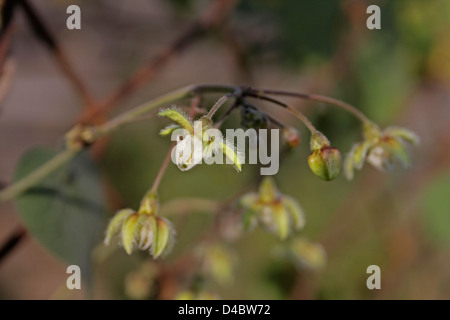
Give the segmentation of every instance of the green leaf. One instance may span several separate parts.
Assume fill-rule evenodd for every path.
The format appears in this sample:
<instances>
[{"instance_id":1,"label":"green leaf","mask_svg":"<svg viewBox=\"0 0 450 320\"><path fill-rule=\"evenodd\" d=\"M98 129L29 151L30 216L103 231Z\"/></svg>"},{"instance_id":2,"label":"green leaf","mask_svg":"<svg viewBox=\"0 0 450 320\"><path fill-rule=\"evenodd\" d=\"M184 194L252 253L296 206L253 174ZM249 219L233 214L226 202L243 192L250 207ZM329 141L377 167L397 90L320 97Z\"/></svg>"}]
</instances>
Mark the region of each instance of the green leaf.
<instances>
[{"instance_id":1,"label":"green leaf","mask_svg":"<svg viewBox=\"0 0 450 320\"><path fill-rule=\"evenodd\" d=\"M68 263L78 265L81 269L82 279L89 284L91 265L91 251L101 238L104 232L105 219L104 200L99 183L100 179L95 165L91 161L88 154L84 152L76 157L66 165L52 173L42 181L18 197L15 201L19 213L29 232L46 248L53 254ZM15 182L23 177L53 157L56 152L46 149L33 149L25 154L20 160L14 176Z\"/></svg>"}]
</instances>

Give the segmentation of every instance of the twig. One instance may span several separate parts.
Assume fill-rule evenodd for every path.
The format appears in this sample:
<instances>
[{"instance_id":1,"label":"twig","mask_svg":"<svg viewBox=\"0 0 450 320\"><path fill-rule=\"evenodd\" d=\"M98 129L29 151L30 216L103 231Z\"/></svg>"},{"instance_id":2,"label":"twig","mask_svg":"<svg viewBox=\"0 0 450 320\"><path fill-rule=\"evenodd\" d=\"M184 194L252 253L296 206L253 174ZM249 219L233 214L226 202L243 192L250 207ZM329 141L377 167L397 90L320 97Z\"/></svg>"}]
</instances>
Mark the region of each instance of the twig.
<instances>
[{"instance_id":1,"label":"twig","mask_svg":"<svg viewBox=\"0 0 450 320\"><path fill-rule=\"evenodd\" d=\"M4 243L0 248L0 263L2 262L4 258L5 258L15 249L26 236L27 234L26 230L21 226L20 225L13 233Z\"/></svg>"},{"instance_id":2,"label":"twig","mask_svg":"<svg viewBox=\"0 0 450 320\"><path fill-rule=\"evenodd\" d=\"M2 68L0 72L0 105L1 105L5 98L9 90L11 83L15 70L15 66L14 62L11 58L6 60L6 62L2 65L0 65L0 68Z\"/></svg>"},{"instance_id":3,"label":"twig","mask_svg":"<svg viewBox=\"0 0 450 320\"><path fill-rule=\"evenodd\" d=\"M89 109L94 106L94 102L88 90L81 79L77 74L71 64L65 53L53 35L35 9L28 0L17 0L18 4L22 7L30 25L39 40L41 40L54 55L60 66L82 99L83 105L85 109Z\"/></svg>"},{"instance_id":4,"label":"twig","mask_svg":"<svg viewBox=\"0 0 450 320\"><path fill-rule=\"evenodd\" d=\"M307 117L302 114L302 113L283 102L280 101L263 95L261 93L255 94L251 92L247 92L246 95L252 97L263 100L267 101L280 106L287 109L303 122L307 128L311 131L312 135L318 132L314 125L309 121Z\"/></svg>"},{"instance_id":5,"label":"twig","mask_svg":"<svg viewBox=\"0 0 450 320\"><path fill-rule=\"evenodd\" d=\"M174 143L169 150L158 172L156 177L150 190L151 193L156 193L160 184L160 183L170 161L173 147L176 145Z\"/></svg>"},{"instance_id":6,"label":"twig","mask_svg":"<svg viewBox=\"0 0 450 320\"><path fill-rule=\"evenodd\" d=\"M154 78L159 70L164 66L177 54L192 44L205 32L216 28L222 24L234 7L237 1L235 0L216 0L207 11L203 17L192 23L190 27L165 48L161 50L157 56L152 59L144 66L140 68L128 79L122 84L108 97L97 108L87 111L80 117L79 122L84 123L89 123L99 116L109 113L116 105L133 92Z\"/></svg>"},{"instance_id":7,"label":"twig","mask_svg":"<svg viewBox=\"0 0 450 320\"><path fill-rule=\"evenodd\" d=\"M309 94L278 90L255 89L250 92L256 96L265 95L277 95L294 97L304 99L326 103L340 107L355 115L357 117L364 123L370 122L370 120L359 110L355 107L345 102L330 97L314 94Z\"/></svg>"}]
</instances>

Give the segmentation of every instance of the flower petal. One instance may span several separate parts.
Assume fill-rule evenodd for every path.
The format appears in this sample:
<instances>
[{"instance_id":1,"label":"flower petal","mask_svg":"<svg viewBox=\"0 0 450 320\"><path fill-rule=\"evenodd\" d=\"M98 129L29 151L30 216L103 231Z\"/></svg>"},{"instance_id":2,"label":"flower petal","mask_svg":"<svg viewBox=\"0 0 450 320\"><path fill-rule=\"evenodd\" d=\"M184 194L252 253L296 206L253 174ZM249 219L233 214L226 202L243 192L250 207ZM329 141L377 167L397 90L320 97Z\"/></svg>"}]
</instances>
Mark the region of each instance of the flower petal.
<instances>
[{"instance_id":1,"label":"flower petal","mask_svg":"<svg viewBox=\"0 0 450 320\"><path fill-rule=\"evenodd\" d=\"M158 114L159 116L163 116L168 118L180 125L183 128L187 130L192 134L194 133L193 125L192 121L188 115L182 110L178 108L175 106L171 107L173 108L166 109L162 109Z\"/></svg>"},{"instance_id":2,"label":"flower petal","mask_svg":"<svg viewBox=\"0 0 450 320\"><path fill-rule=\"evenodd\" d=\"M289 196L283 196L282 199L283 204L288 212L290 213L292 220L294 224L294 229L299 230L303 228L305 224L305 216L303 210L298 202L293 198Z\"/></svg>"},{"instance_id":3,"label":"flower petal","mask_svg":"<svg viewBox=\"0 0 450 320\"><path fill-rule=\"evenodd\" d=\"M382 143L382 147L390 152L390 153L394 159L399 161L403 166L405 168L409 167L410 165L410 156L408 151L406 147L403 143L401 139L392 137L388 138L390 139L384 139Z\"/></svg>"},{"instance_id":4,"label":"flower petal","mask_svg":"<svg viewBox=\"0 0 450 320\"><path fill-rule=\"evenodd\" d=\"M146 217L143 215L133 214L128 217L124 222L122 226L122 243L126 252L130 255L132 253L134 241L136 237L139 224L139 218L142 217Z\"/></svg>"},{"instance_id":5,"label":"flower petal","mask_svg":"<svg viewBox=\"0 0 450 320\"><path fill-rule=\"evenodd\" d=\"M248 193L241 197L239 201L239 203L242 207L247 208L255 208L256 203L257 204L259 197L260 196L256 193L252 192L253 193Z\"/></svg>"},{"instance_id":6,"label":"flower petal","mask_svg":"<svg viewBox=\"0 0 450 320\"><path fill-rule=\"evenodd\" d=\"M278 198L279 194L277 187L273 178L269 176L266 176L262 181L259 187L259 193L260 201L264 203L270 203L274 201Z\"/></svg>"},{"instance_id":7,"label":"flower petal","mask_svg":"<svg viewBox=\"0 0 450 320\"><path fill-rule=\"evenodd\" d=\"M154 219L155 223L154 233L155 237L154 238L154 242L152 248L152 253L154 258L158 258L163 252L167 252L170 245L169 241L173 241L174 233L171 223L167 219L157 217L159 218Z\"/></svg>"},{"instance_id":8,"label":"flower petal","mask_svg":"<svg viewBox=\"0 0 450 320\"><path fill-rule=\"evenodd\" d=\"M122 225L124 220L130 215L134 213L135 212L131 209L125 209L118 211L115 215L111 220L107 228L105 239L104 241L105 245L109 245L111 240L115 233L119 230Z\"/></svg>"},{"instance_id":9,"label":"flower petal","mask_svg":"<svg viewBox=\"0 0 450 320\"><path fill-rule=\"evenodd\" d=\"M288 212L286 211L284 207L280 206L278 207L273 209L273 217L276 224L278 236L279 236L280 240L284 240L289 236L290 230L290 220Z\"/></svg>"},{"instance_id":10,"label":"flower petal","mask_svg":"<svg viewBox=\"0 0 450 320\"><path fill-rule=\"evenodd\" d=\"M401 127L395 126L391 126L386 128L383 132L385 135L390 136L397 138L399 138L416 146L419 145L420 141L420 137L414 132L410 130Z\"/></svg>"},{"instance_id":11,"label":"flower petal","mask_svg":"<svg viewBox=\"0 0 450 320\"><path fill-rule=\"evenodd\" d=\"M162 136L167 136L171 135L174 131L181 128L181 126L177 124L171 124L160 130L159 134Z\"/></svg>"},{"instance_id":12,"label":"flower petal","mask_svg":"<svg viewBox=\"0 0 450 320\"><path fill-rule=\"evenodd\" d=\"M368 140L365 141L356 145L355 144L355 148L353 152L353 159L354 167L359 170L363 169L362 168L368 152L371 147L373 146L373 142Z\"/></svg>"},{"instance_id":13,"label":"flower petal","mask_svg":"<svg viewBox=\"0 0 450 320\"><path fill-rule=\"evenodd\" d=\"M346 156L345 158L343 168L344 166L344 174L347 179L348 180L352 180L354 176L354 156L353 158L354 153L355 145Z\"/></svg>"},{"instance_id":14,"label":"flower petal","mask_svg":"<svg viewBox=\"0 0 450 320\"><path fill-rule=\"evenodd\" d=\"M234 147L229 145L228 143L222 142L223 143L219 143L218 147L220 148L222 152L226 157L227 158L232 161L233 164L237 171L240 172L242 171L242 163L240 158Z\"/></svg>"}]
</instances>

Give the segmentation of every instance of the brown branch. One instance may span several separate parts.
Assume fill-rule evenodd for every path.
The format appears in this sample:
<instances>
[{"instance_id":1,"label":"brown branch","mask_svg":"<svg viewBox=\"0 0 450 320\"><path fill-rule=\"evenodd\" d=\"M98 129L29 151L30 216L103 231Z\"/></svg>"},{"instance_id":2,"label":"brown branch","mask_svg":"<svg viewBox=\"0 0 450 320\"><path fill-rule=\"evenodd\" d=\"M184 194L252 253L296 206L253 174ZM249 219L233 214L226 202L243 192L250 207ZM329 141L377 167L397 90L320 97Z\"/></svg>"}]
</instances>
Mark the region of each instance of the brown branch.
<instances>
[{"instance_id":1,"label":"brown branch","mask_svg":"<svg viewBox=\"0 0 450 320\"><path fill-rule=\"evenodd\" d=\"M195 42L199 37L207 32L215 29L222 25L233 9L238 0L216 0L210 7L202 17L195 21L180 35L169 45L161 50L158 54L145 65L136 70L134 74L122 84L96 108L85 112L80 118L79 122L84 123L96 122L96 118L105 116L109 112L120 102L136 90L141 87L146 83L153 80L159 70L163 67L176 55L180 53L186 48Z\"/></svg>"},{"instance_id":2,"label":"brown branch","mask_svg":"<svg viewBox=\"0 0 450 320\"><path fill-rule=\"evenodd\" d=\"M56 39L35 9L28 0L18 0L18 2L25 14L28 22L31 28L39 40L46 45L46 46L55 57L59 65L77 92L80 96L83 103L83 107L86 109L91 109L94 105L94 101L91 95L81 79L77 74L64 51L58 43Z\"/></svg>"},{"instance_id":3,"label":"brown branch","mask_svg":"<svg viewBox=\"0 0 450 320\"><path fill-rule=\"evenodd\" d=\"M5 30L4 28L1 33L0 42L0 72L2 72L4 63L6 59L7 54L8 54L13 33L14 33L14 23L9 23Z\"/></svg>"},{"instance_id":4,"label":"brown branch","mask_svg":"<svg viewBox=\"0 0 450 320\"><path fill-rule=\"evenodd\" d=\"M6 11L10 10L9 14L2 12L2 19L7 19L3 26L4 27L1 31L0 40L0 104L2 103L9 89L11 82L12 77L14 73L14 64L12 60L7 58L10 49L11 41L15 28L13 20L13 9L10 8ZM1 10L5 10L4 6ZM3 5L6 6L7 4Z\"/></svg>"},{"instance_id":5,"label":"brown branch","mask_svg":"<svg viewBox=\"0 0 450 320\"><path fill-rule=\"evenodd\" d=\"M13 233L3 244L0 248L0 263L2 262L4 258L5 258L19 245L21 241L25 239L27 234L26 230L21 226L20 225Z\"/></svg>"}]
</instances>

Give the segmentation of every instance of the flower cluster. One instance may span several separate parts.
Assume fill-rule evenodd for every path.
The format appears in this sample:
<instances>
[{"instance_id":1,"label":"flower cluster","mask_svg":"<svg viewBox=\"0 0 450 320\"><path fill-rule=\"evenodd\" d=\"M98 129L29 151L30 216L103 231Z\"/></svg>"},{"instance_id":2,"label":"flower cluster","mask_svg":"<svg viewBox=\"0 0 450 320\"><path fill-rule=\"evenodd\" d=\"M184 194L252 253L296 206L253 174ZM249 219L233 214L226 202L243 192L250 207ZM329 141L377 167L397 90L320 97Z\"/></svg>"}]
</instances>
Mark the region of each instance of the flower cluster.
<instances>
[{"instance_id":1,"label":"flower cluster","mask_svg":"<svg viewBox=\"0 0 450 320\"><path fill-rule=\"evenodd\" d=\"M295 199L289 196L281 194L277 189L273 178L269 177L265 177L260 185L258 193L249 193L240 198L240 205L246 209L243 216L243 228L247 230L258 222L270 231L278 235L281 240L285 239L296 230L302 229L305 224L305 218L302 209Z\"/></svg>"},{"instance_id":2,"label":"flower cluster","mask_svg":"<svg viewBox=\"0 0 450 320\"><path fill-rule=\"evenodd\" d=\"M117 212L110 222L106 231L105 244L109 245L114 235L119 231L121 238L121 243L128 254L131 254L135 248L142 250L148 250L153 257L157 258L164 254L169 252L174 241L175 232L170 221L164 218L157 216L158 208L158 200L156 195L152 191L145 196L141 202L140 209L136 212L131 209L124 209Z\"/></svg>"}]
</instances>

